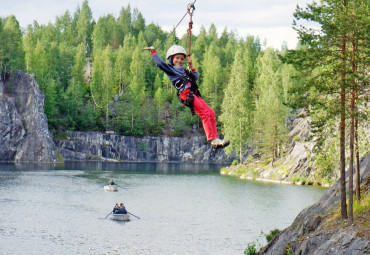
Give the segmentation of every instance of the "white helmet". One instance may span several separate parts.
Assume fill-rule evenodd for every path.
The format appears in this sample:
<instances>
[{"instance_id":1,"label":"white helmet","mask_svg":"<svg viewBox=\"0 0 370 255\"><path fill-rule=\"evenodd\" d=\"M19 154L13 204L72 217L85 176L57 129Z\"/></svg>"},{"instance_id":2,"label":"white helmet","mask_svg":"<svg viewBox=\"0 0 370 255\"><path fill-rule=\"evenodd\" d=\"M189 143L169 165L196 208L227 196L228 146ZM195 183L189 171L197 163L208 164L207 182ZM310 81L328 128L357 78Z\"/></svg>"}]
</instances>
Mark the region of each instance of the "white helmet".
<instances>
[{"instance_id":1,"label":"white helmet","mask_svg":"<svg viewBox=\"0 0 370 255\"><path fill-rule=\"evenodd\" d=\"M186 51L182 46L176 45L171 46L168 50L166 55L166 59L168 59L172 56L178 54L183 54L186 58Z\"/></svg>"}]
</instances>

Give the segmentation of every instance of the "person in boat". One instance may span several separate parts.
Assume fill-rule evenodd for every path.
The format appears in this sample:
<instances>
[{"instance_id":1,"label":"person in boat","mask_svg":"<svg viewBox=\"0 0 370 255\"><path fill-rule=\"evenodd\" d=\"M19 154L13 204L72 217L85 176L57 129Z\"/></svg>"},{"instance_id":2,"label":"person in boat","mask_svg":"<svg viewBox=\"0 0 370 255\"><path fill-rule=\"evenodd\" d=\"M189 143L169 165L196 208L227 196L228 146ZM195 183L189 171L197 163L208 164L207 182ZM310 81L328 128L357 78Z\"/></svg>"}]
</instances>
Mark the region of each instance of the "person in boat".
<instances>
[{"instance_id":1,"label":"person in boat","mask_svg":"<svg viewBox=\"0 0 370 255\"><path fill-rule=\"evenodd\" d=\"M109 185L115 185L115 183L112 178L109 182Z\"/></svg>"},{"instance_id":2,"label":"person in boat","mask_svg":"<svg viewBox=\"0 0 370 255\"><path fill-rule=\"evenodd\" d=\"M120 205L118 209L118 214L127 214L128 213L123 203L120 203Z\"/></svg>"},{"instance_id":3,"label":"person in boat","mask_svg":"<svg viewBox=\"0 0 370 255\"><path fill-rule=\"evenodd\" d=\"M215 112L202 98L196 83L199 77L198 73L193 66L191 56L186 54L186 50L181 46L177 45L173 45L167 50L166 59L168 59L169 63L164 62L153 46L143 48L146 50L150 50L153 59L155 63L168 77L177 90L177 94L181 103L191 109L193 116L196 112L202 120L203 127L206 134L207 140L211 145L213 149L225 147L229 145L229 141L220 139L218 136ZM186 55L187 57L187 63L190 69L190 71L183 66Z\"/></svg>"},{"instance_id":4,"label":"person in boat","mask_svg":"<svg viewBox=\"0 0 370 255\"><path fill-rule=\"evenodd\" d=\"M118 203L116 203L113 209L113 214L117 214L119 209L119 207Z\"/></svg>"}]
</instances>

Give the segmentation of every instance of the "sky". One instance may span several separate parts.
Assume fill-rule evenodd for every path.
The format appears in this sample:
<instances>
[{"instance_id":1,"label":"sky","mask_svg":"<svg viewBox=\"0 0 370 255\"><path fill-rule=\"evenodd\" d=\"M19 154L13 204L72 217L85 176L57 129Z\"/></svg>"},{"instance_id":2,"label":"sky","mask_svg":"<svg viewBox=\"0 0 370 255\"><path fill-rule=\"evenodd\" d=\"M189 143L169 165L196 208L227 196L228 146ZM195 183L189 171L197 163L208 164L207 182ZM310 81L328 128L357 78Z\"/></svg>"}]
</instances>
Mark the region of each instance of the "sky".
<instances>
[{"instance_id":1,"label":"sky","mask_svg":"<svg viewBox=\"0 0 370 255\"><path fill-rule=\"evenodd\" d=\"M293 13L297 5L304 7L313 0L222 0L105 0L89 0L88 2L93 14L93 18L97 21L99 17L110 14L118 18L121 8L130 5L132 11L135 7L142 13L147 25L151 23L158 25L166 31L171 31L186 13L186 8L189 3L195 1L195 11L193 17L193 32L196 36L203 25L207 30L212 23L216 26L219 36L226 27L228 31L234 30L239 37L246 37L247 35L258 36L261 42L276 49L280 49L285 42L290 49L297 47L297 33L292 29ZM54 23L56 17L64 14L67 9L73 14L78 6L81 6L83 0L0 0L0 17L5 17L14 14L22 27L25 28L35 20L40 24ZM178 27L176 31L177 36L181 37L186 31L188 27L189 17L188 15Z\"/></svg>"}]
</instances>

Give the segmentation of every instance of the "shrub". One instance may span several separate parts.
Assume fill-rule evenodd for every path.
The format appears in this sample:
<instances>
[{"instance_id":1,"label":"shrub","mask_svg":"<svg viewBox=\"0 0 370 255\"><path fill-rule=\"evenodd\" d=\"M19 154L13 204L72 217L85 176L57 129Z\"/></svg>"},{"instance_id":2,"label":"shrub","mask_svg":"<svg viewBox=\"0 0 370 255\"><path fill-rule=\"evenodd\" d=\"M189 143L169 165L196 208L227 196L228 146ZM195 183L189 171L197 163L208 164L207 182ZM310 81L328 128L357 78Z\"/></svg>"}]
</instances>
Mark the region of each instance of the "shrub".
<instances>
[{"instance_id":1,"label":"shrub","mask_svg":"<svg viewBox=\"0 0 370 255\"><path fill-rule=\"evenodd\" d=\"M361 214L365 212L370 209L370 197L369 193L366 193L361 199L360 204L355 198L353 205L353 210L355 214Z\"/></svg>"},{"instance_id":2,"label":"shrub","mask_svg":"<svg viewBox=\"0 0 370 255\"><path fill-rule=\"evenodd\" d=\"M271 230L269 234L266 234L263 232L260 233L265 236L267 242L270 242L274 237L275 235L276 237L276 233L277 235L280 231L280 230L276 228L272 230Z\"/></svg>"},{"instance_id":3,"label":"shrub","mask_svg":"<svg viewBox=\"0 0 370 255\"><path fill-rule=\"evenodd\" d=\"M233 166L238 165L239 161L238 163L238 160L234 159L232 162L232 164Z\"/></svg>"},{"instance_id":4,"label":"shrub","mask_svg":"<svg viewBox=\"0 0 370 255\"><path fill-rule=\"evenodd\" d=\"M256 243L254 242L250 243L249 243L247 247L244 251L244 254L247 255L255 255L257 252Z\"/></svg>"},{"instance_id":5,"label":"shrub","mask_svg":"<svg viewBox=\"0 0 370 255\"><path fill-rule=\"evenodd\" d=\"M295 176L292 177L291 181L293 184L299 181L301 179L299 177L295 175Z\"/></svg>"}]
</instances>

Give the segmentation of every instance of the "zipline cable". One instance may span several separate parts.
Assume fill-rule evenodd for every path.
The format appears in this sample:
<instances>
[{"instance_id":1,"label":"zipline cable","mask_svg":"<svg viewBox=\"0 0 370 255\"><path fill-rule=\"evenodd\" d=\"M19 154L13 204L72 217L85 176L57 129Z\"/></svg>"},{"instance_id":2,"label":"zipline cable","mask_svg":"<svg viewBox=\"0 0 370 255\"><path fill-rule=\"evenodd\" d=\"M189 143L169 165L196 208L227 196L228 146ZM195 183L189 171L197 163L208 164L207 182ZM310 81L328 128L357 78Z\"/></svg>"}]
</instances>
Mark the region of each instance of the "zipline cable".
<instances>
[{"instance_id":1,"label":"zipline cable","mask_svg":"<svg viewBox=\"0 0 370 255\"><path fill-rule=\"evenodd\" d=\"M196 0L195 1L190 3L187 7L187 11L172 31L157 49L161 49L169 38L170 38L184 19L188 13L190 15L190 19L188 33L188 37L190 34L189 41L189 51L188 55L190 56L191 33L192 24L193 24L192 20L192 16L195 9L194 3L195 5ZM150 57L143 67L141 69L133 78L129 84L120 92L118 96L122 96L123 92L138 78L149 63L152 59L152 57ZM93 94L92 86L92 82L90 80L90 89L93 101L95 105L99 108L104 108L106 107L113 102L113 101L104 105L98 105L96 101Z\"/></svg>"}]
</instances>

